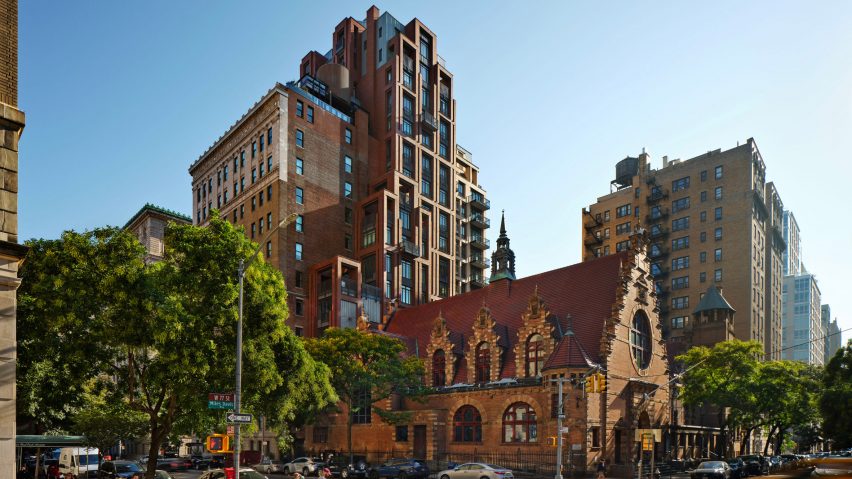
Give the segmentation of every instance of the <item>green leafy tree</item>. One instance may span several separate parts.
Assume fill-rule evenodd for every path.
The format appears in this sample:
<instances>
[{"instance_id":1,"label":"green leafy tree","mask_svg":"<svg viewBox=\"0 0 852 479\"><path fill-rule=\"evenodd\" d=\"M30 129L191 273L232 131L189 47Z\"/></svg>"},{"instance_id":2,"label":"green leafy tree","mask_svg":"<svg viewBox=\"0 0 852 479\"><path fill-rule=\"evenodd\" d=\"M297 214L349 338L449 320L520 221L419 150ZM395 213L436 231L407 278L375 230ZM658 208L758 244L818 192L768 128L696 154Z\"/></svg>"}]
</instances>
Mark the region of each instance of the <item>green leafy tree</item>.
<instances>
[{"instance_id":1,"label":"green leafy tree","mask_svg":"<svg viewBox=\"0 0 852 479\"><path fill-rule=\"evenodd\" d=\"M753 385L758 368L758 359L763 353L763 345L756 341L743 342L735 340L718 343L711 348L703 347L694 347L675 359L684 366L683 388L680 395L685 404L715 408L720 431L720 440L717 452L721 458L726 456L729 430L733 420L745 416L754 403Z\"/></svg>"},{"instance_id":2,"label":"green leafy tree","mask_svg":"<svg viewBox=\"0 0 852 479\"><path fill-rule=\"evenodd\" d=\"M421 382L425 370L421 360L414 356L405 356L405 345L398 339L383 334L364 332L353 329L342 329L332 328L327 330L321 338L307 340L307 347L312 356L330 367L332 376L331 382L341 402L346 406L347 418L347 447L351 462L352 458L352 433L353 415L364 408L371 407L384 421L392 423L405 420L405 415L384 410L376 406L376 403L395 394L405 397L418 398L425 392Z\"/></svg>"},{"instance_id":3,"label":"green leafy tree","mask_svg":"<svg viewBox=\"0 0 852 479\"><path fill-rule=\"evenodd\" d=\"M146 416L140 412L130 409L124 401L109 401L105 393L107 389L95 382L92 391L86 393L83 407L74 416L74 430L85 436L87 445L98 448L102 454L120 441L142 437L147 433L148 424ZM99 468L101 459L99 455Z\"/></svg>"},{"instance_id":4,"label":"green leafy tree","mask_svg":"<svg viewBox=\"0 0 852 479\"><path fill-rule=\"evenodd\" d=\"M825 368L822 380L822 392L819 402L819 408L824 419L823 430L827 438L831 440L834 448L840 449L852 447L852 409L850 405L852 401L852 339L846 345L837 352Z\"/></svg>"},{"instance_id":5,"label":"green leafy tree","mask_svg":"<svg viewBox=\"0 0 852 479\"><path fill-rule=\"evenodd\" d=\"M85 233L66 233L60 241L45 242L44 247L31 250L33 256L46 256L27 264L50 266L49 274L33 275L25 302L32 317L43 320L42 330L46 335L59 334L62 340L52 358L58 370L81 368L80 384L102 373L117 379L109 383L108 400L123 400L129 409L145 414L151 442L147 478L153 478L159 446L171 435L211 429L218 423L206 404L207 392L233 390L234 380L239 259L248 259L256 249L243 233L216 216L207 227L171 224L166 231L164 260L148 265L143 262L144 252L135 237L120 229L106 228ZM302 343L287 326L286 292L281 274L265 262L256 260L245 276L243 391L243 410L265 415L271 427L284 426L299 410L323 407L335 397L328 380L328 368L312 359ZM49 401L49 410L63 411L81 406L79 383L73 382L74 391L63 392ZM68 288L55 299L54 289Z\"/></svg>"},{"instance_id":6,"label":"green leafy tree","mask_svg":"<svg viewBox=\"0 0 852 479\"><path fill-rule=\"evenodd\" d=\"M754 386L756 399L755 403L758 418L754 426L769 426L769 436L775 436L775 450L780 450L787 430L791 428L802 428L818 422L816 403L820 372L819 368L796 361L783 360L760 363ZM770 442L768 439L764 447L764 454L768 453Z\"/></svg>"}]
</instances>

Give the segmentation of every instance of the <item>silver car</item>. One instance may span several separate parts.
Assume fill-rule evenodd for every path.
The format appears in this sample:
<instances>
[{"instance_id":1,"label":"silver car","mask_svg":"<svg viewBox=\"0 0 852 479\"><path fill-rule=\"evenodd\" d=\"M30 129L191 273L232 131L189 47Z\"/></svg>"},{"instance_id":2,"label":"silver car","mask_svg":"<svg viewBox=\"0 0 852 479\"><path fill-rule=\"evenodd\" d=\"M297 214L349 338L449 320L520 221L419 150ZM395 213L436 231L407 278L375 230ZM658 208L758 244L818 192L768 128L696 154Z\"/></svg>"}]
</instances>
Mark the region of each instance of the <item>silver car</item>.
<instances>
[{"instance_id":1,"label":"silver car","mask_svg":"<svg viewBox=\"0 0 852 479\"><path fill-rule=\"evenodd\" d=\"M442 471L438 475L438 479L513 479L512 471L506 468L499 466L483 463L465 463L450 469Z\"/></svg>"},{"instance_id":2,"label":"silver car","mask_svg":"<svg viewBox=\"0 0 852 479\"><path fill-rule=\"evenodd\" d=\"M305 478L319 470L323 464L308 457L300 457L292 460L284 465L284 472L288 474L301 473Z\"/></svg>"}]
</instances>

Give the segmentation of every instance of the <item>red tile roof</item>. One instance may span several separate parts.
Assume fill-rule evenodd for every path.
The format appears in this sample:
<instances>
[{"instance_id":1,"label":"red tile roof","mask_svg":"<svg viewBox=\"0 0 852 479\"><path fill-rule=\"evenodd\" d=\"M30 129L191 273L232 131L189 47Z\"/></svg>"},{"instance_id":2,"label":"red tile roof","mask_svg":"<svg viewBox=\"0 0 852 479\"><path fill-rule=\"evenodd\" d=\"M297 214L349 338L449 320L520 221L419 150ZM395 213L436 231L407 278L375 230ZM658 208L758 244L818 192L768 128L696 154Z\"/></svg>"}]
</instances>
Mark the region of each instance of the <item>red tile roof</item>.
<instances>
[{"instance_id":1,"label":"red tile roof","mask_svg":"<svg viewBox=\"0 0 852 479\"><path fill-rule=\"evenodd\" d=\"M599 349L605 320L610 317L621 278L621 265L628 255L624 252L511 281L500 280L484 288L446 299L410 308L400 309L390 319L386 331L416 340L421 358L425 356L435 318L442 314L451 333L450 340L456 343L461 335L466 339L470 336L476 315L484 303L497 324L495 331L501 335L501 344L510 348L504 358L500 378L514 377L517 371L512 351L517 340L518 329L523 325L522 318L536 287L551 316L558 320L561 331L566 332L569 321L575 336L564 336L546 365L552 368L587 360L600 364ZM458 369L453 382L464 382L466 372Z\"/></svg>"}]
</instances>

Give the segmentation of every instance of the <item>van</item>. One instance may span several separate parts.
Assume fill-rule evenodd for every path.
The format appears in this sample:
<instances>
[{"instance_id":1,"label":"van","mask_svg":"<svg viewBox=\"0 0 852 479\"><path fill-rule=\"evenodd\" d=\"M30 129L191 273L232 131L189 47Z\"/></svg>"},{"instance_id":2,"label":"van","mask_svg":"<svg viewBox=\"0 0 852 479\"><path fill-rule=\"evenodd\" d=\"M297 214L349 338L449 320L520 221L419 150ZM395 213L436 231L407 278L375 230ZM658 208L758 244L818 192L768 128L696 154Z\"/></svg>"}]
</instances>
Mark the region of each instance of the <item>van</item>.
<instances>
[{"instance_id":1,"label":"van","mask_svg":"<svg viewBox=\"0 0 852 479\"><path fill-rule=\"evenodd\" d=\"M62 448L59 455L59 462L58 466L59 472L65 479L85 479L88 477L94 477L97 475L99 458L99 450L96 448L87 448L71 447L69 448Z\"/></svg>"}]
</instances>

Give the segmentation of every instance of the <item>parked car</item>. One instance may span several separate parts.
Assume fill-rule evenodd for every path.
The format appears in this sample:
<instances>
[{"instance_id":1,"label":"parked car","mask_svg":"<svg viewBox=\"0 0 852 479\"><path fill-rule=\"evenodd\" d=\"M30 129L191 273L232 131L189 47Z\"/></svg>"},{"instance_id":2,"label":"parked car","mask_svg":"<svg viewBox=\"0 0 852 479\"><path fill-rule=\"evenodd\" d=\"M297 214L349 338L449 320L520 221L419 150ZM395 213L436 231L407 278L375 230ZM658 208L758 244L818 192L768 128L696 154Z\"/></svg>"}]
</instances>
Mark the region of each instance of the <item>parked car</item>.
<instances>
[{"instance_id":1,"label":"parked car","mask_svg":"<svg viewBox=\"0 0 852 479\"><path fill-rule=\"evenodd\" d=\"M786 469L794 469L800 467L800 463L799 459L796 455L792 454L782 454L780 457Z\"/></svg>"},{"instance_id":2,"label":"parked car","mask_svg":"<svg viewBox=\"0 0 852 479\"><path fill-rule=\"evenodd\" d=\"M438 479L513 479L513 474L511 470L503 467L484 463L464 463L453 468L442 471L438 474Z\"/></svg>"},{"instance_id":3,"label":"parked car","mask_svg":"<svg viewBox=\"0 0 852 479\"><path fill-rule=\"evenodd\" d=\"M767 458L769 469L769 473L773 473L781 471L782 465L781 458L778 456L771 456Z\"/></svg>"},{"instance_id":4,"label":"parked car","mask_svg":"<svg viewBox=\"0 0 852 479\"><path fill-rule=\"evenodd\" d=\"M263 456L258 462L249 466L256 471L263 474L270 474L274 472L278 472L278 466L272 462L270 458Z\"/></svg>"},{"instance_id":5,"label":"parked car","mask_svg":"<svg viewBox=\"0 0 852 479\"><path fill-rule=\"evenodd\" d=\"M723 461L706 461L700 463L697 468L690 472L691 479L730 479L731 470L727 462Z\"/></svg>"},{"instance_id":6,"label":"parked car","mask_svg":"<svg viewBox=\"0 0 852 479\"><path fill-rule=\"evenodd\" d=\"M192 461L188 458L175 457L173 458L162 458L158 459L157 464L157 469L168 471L183 471L189 469L193 467Z\"/></svg>"},{"instance_id":7,"label":"parked car","mask_svg":"<svg viewBox=\"0 0 852 479\"><path fill-rule=\"evenodd\" d=\"M731 475L730 475L732 479L741 479L747 477L748 475L744 461L740 458L735 458L726 460L731 470Z\"/></svg>"},{"instance_id":8,"label":"parked car","mask_svg":"<svg viewBox=\"0 0 852 479\"><path fill-rule=\"evenodd\" d=\"M144 469L134 462L123 460L117 460L113 461L107 461L102 463L98 475L99 479L115 479L119 478L128 479L132 478L137 473L144 473Z\"/></svg>"},{"instance_id":9,"label":"parked car","mask_svg":"<svg viewBox=\"0 0 852 479\"><path fill-rule=\"evenodd\" d=\"M349 456L345 454L339 454L331 457L326 463L326 467L330 470L332 477L344 479L354 478L357 479L363 479L367 477L368 467L364 456L354 456L351 464L349 461Z\"/></svg>"},{"instance_id":10,"label":"parked car","mask_svg":"<svg viewBox=\"0 0 852 479\"><path fill-rule=\"evenodd\" d=\"M268 479L266 476L250 468L240 468L239 479ZM226 479L226 474L223 469L212 469L201 474L198 479Z\"/></svg>"},{"instance_id":11,"label":"parked car","mask_svg":"<svg viewBox=\"0 0 852 479\"><path fill-rule=\"evenodd\" d=\"M747 475L755 475L753 476L768 474L769 469L768 464L764 457L760 455L742 455L737 457L738 459L742 459L745 465Z\"/></svg>"},{"instance_id":12,"label":"parked car","mask_svg":"<svg viewBox=\"0 0 852 479\"><path fill-rule=\"evenodd\" d=\"M284 465L285 473L292 474L298 472L306 477L313 473L315 473L323 467L323 463L308 457L298 457L289 462Z\"/></svg>"},{"instance_id":13,"label":"parked car","mask_svg":"<svg viewBox=\"0 0 852 479\"><path fill-rule=\"evenodd\" d=\"M403 458L399 458L390 460L381 465L370 468L368 475L369 479L379 479L384 478L405 479L412 478L427 479L430 473L427 465L423 462L415 459Z\"/></svg>"}]
</instances>

